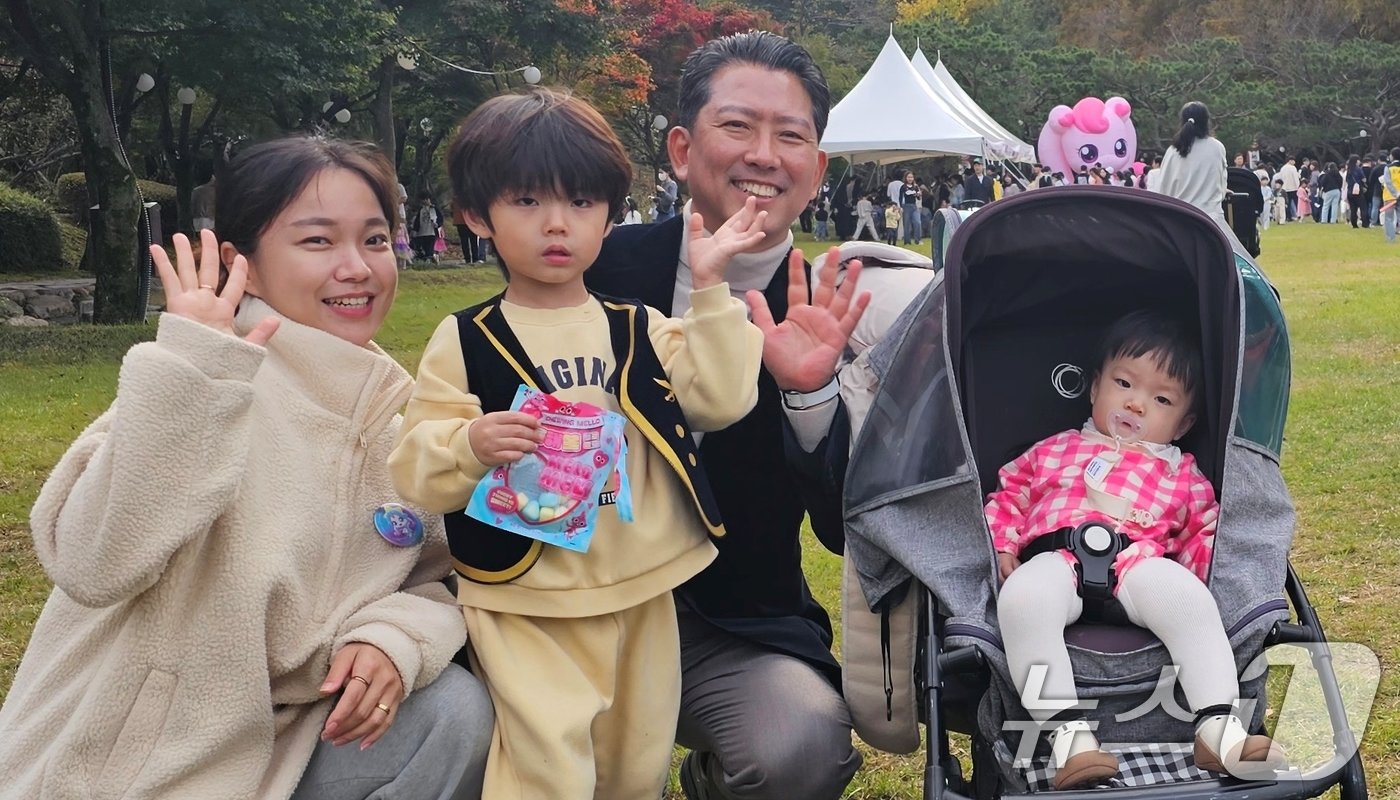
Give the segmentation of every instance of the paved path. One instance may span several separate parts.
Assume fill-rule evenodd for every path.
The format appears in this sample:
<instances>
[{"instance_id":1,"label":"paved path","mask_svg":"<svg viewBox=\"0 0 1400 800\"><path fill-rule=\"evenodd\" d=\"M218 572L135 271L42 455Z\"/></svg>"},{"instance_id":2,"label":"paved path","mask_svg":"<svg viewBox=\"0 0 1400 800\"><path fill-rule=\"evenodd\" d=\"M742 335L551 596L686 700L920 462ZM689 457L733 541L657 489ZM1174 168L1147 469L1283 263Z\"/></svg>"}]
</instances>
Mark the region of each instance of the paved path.
<instances>
[{"instance_id":1,"label":"paved path","mask_svg":"<svg viewBox=\"0 0 1400 800\"><path fill-rule=\"evenodd\" d=\"M9 289L24 291L29 291L50 288L58 288L91 287L95 286L95 278L63 278L57 279L17 282L7 282L0 280L0 290Z\"/></svg>"}]
</instances>

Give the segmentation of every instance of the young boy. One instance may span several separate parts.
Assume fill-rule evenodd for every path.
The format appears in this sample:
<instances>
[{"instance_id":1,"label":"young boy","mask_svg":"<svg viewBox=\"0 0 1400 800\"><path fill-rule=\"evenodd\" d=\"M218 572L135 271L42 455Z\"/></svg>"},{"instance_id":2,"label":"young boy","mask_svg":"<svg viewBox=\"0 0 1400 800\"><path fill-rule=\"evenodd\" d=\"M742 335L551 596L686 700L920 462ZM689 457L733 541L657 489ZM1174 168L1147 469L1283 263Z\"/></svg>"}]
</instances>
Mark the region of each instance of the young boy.
<instances>
[{"instance_id":1,"label":"young boy","mask_svg":"<svg viewBox=\"0 0 1400 800\"><path fill-rule=\"evenodd\" d=\"M900 229L902 216L901 209L892 202L887 201L884 205L883 217L885 225L884 231L885 243L892 245L896 245L898 234Z\"/></svg>"},{"instance_id":2,"label":"young boy","mask_svg":"<svg viewBox=\"0 0 1400 800\"><path fill-rule=\"evenodd\" d=\"M824 198L819 198L814 212L815 228L815 239L818 241L826 241L829 237L828 223L830 212L829 201Z\"/></svg>"},{"instance_id":3,"label":"young boy","mask_svg":"<svg viewBox=\"0 0 1400 800\"><path fill-rule=\"evenodd\" d=\"M491 99L467 117L449 151L448 169L455 199L475 233L492 239L508 283L503 294L444 319L427 345L390 466L396 487L415 503L444 514L475 666L490 691L497 715L483 798L657 798L666 782L680 699L679 639L671 590L709 565L716 551L708 538L724 532L698 456L694 432L720 429L745 416L755 403L763 337L722 279L729 257L759 241L765 215L749 204L708 238L699 214L691 216L687 254L694 281L686 318L674 320L640 304L593 296L581 277L594 260L632 181L625 149L602 117L583 101L544 88ZM543 435L535 418L508 409L522 382L569 402L585 402L625 415L633 522L622 523L609 491L600 496L595 529L587 553L565 550L473 520L461 511L486 473L535 451Z\"/></svg>"},{"instance_id":4,"label":"young boy","mask_svg":"<svg viewBox=\"0 0 1400 800\"><path fill-rule=\"evenodd\" d=\"M1181 689L1196 715L1195 762L1200 769L1254 778L1284 764L1283 755L1267 736L1249 736L1235 710L1239 695L1235 661L1214 600L1206 584L1219 509L1212 486L1197 467L1193 456L1171 445L1192 427L1203 381L1199 348L1183 323L1151 311L1136 311L1115 322L1107 331L1090 389L1091 416L1082 429L1065 431L1042 441L1000 470L998 490L989 496L985 509L1003 582L996 609L1012 677L1028 713L1041 725L1057 724L1051 734L1055 791L1091 785L1118 775L1117 758L1103 749L1078 710L1078 697L1062 630L1081 616L1085 604L1076 588L1076 557L1067 550L1067 532L1090 522L1117 535L1113 592L1134 624L1150 629L1165 645L1180 670Z\"/></svg>"}]
</instances>

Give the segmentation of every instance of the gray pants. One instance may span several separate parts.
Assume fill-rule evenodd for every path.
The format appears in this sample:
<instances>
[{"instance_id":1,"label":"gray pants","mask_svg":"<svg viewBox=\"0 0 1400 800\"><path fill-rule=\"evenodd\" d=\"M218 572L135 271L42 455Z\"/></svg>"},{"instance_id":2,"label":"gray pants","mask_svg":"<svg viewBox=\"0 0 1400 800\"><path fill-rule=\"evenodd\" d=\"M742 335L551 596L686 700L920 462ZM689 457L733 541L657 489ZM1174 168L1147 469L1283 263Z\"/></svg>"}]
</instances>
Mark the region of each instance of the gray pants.
<instances>
[{"instance_id":1,"label":"gray pants","mask_svg":"<svg viewBox=\"0 0 1400 800\"><path fill-rule=\"evenodd\" d=\"M402 704L392 727L370 748L361 752L357 741L339 747L320 741L291 800L477 800L480 796L486 760L493 729L493 713L489 696L480 681L458 666L450 664L434 682L413 692Z\"/></svg>"},{"instance_id":2,"label":"gray pants","mask_svg":"<svg viewBox=\"0 0 1400 800\"><path fill-rule=\"evenodd\" d=\"M678 603L682 667L682 694L677 739L685 747L708 753L710 789L731 800L819 800L839 798L862 762L852 744L850 715L842 697L813 667L796 658L764 649L725 632Z\"/></svg>"}]
</instances>

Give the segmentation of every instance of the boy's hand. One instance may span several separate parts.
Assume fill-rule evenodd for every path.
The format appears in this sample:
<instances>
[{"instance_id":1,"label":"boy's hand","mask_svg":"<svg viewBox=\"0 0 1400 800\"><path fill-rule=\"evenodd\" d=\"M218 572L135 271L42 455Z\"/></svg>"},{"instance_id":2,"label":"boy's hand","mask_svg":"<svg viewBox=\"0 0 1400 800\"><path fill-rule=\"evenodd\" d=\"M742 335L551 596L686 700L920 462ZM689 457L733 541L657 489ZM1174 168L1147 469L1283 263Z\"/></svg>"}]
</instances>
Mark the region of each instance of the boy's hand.
<instances>
[{"instance_id":1,"label":"boy's hand","mask_svg":"<svg viewBox=\"0 0 1400 800\"><path fill-rule=\"evenodd\" d=\"M688 250L693 290L709 288L722 282L729 261L736 254L745 251L762 240L764 235L763 226L768 212L756 210L756 200L750 196L739 211L707 238L704 233L705 222L697 211L690 214Z\"/></svg>"},{"instance_id":2,"label":"boy's hand","mask_svg":"<svg viewBox=\"0 0 1400 800\"><path fill-rule=\"evenodd\" d=\"M1021 563L1015 555L999 552L997 554L998 570L1000 580L1003 584L1010 575Z\"/></svg>"},{"instance_id":3,"label":"boy's hand","mask_svg":"<svg viewBox=\"0 0 1400 800\"><path fill-rule=\"evenodd\" d=\"M468 431L469 444L478 461L485 466L492 467L515 462L526 454L535 452L545 433L536 417L517 411L488 412L471 424Z\"/></svg>"}]
</instances>

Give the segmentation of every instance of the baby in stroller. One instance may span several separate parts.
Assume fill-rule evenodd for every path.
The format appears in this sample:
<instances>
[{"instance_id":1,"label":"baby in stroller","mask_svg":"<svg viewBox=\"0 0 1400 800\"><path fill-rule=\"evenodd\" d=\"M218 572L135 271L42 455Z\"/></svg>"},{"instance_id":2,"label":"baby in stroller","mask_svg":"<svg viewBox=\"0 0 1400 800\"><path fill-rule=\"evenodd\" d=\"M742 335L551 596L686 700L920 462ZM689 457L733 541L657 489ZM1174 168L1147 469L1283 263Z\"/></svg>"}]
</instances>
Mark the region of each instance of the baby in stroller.
<instances>
[{"instance_id":1,"label":"baby in stroller","mask_svg":"<svg viewBox=\"0 0 1400 800\"><path fill-rule=\"evenodd\" d=\"M1205 584L1219 508L1211 485L1190 455L1171 445L1194 425L1202 377L1201 352L1184 323L1154 311L1136 311L1117 321L1107 330L1090 388L1092 414L1081 430L1066 431L1041 441L999 471L999 489L989 496L985 508L1004 585L996 605L1012 679L1030 716L1043 727L1054 725L1050 735L1055 790L1093 785L1118 774L1117 757L1103 750L1081 711L1063 631L1089 610L1097 613L1110 596L1118 601L1128 620L1153 632L1164 643L1178 668L1181 687L1195 715L1194 759L1201 769L1249 778L1285 765L1283 754L1267 736L1249 735L1236 707L1239 697L1234 658L1215 602Z\"/></svg>"}]
</instances>

